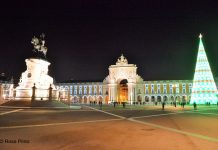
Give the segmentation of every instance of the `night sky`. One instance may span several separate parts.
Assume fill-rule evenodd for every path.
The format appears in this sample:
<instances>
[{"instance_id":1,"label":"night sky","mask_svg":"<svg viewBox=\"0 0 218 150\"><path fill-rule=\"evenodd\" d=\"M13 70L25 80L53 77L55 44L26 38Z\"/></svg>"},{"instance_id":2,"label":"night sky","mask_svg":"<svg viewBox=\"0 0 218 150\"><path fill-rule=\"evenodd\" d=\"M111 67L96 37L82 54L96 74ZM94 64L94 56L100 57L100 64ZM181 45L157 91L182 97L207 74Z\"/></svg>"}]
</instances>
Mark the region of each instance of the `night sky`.
<instances>
[{"instance_id":1,"label":"night sky","mask_svg":"<svg viewBox=\"0 0 218 150\"><path fill-rule=\"evenodd\" d=\"M109 65L115 64L122 52L127 58L129 63L136 64L138 68L138 73L145 80L178 80L193 79L199 40L199 33L203 33L203 41L214 76L218 76L218 3L210 1L173 1L161 1L157 0L147 1L128 0L124 1L112 0L81 0L61 1L57 2L51 1L50 2L36 1L29 2L20 0L19 2L9 3L5 3L1 2L0 11L0 41L1 45L0 66L0 72L5 72L8 76L12 76L16 79L20 78L21 73L26 70L26 65L24 60L32 55L33 46L30 43L33 36L39 36L42 32L46 34L46 45L48 49L47 57L51 64L49 68L49 74L58 82L65 81L70 79L79 80L97 80L102 81L108 74L108 69Z\"/></svg>"}]
</instances>

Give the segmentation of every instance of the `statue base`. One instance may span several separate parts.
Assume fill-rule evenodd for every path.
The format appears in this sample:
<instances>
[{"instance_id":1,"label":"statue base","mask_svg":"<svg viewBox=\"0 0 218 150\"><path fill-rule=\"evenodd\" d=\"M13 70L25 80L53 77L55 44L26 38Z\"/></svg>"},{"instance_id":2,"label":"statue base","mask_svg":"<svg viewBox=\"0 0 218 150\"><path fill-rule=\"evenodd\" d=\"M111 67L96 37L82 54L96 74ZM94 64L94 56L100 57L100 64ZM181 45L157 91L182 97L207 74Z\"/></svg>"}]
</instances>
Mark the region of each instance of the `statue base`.
<instances>
[{"instance_id":1,"label":"statue base","mask_svg":"<svg viewBox=\"0 0 218 150\"><path fill-rule=\"evenodd\" d=\"M15 90L16 90L16 94L15 99L26 99L31 100L34 92L34 94L35 100L48 100L49 98L49 88L51 87L55 93L55 87L53 83L53 78L48 75L48 67L50 64L51 63L43 59L37 58L30 58L25 60L27 68L27 70L26 71L22 73L20 80L19 85ZM53 93L51 94L54 96L57 94ZM33 92L33 90L33 86L35 86L35 88Z\"/></svg>"}]
</instances>

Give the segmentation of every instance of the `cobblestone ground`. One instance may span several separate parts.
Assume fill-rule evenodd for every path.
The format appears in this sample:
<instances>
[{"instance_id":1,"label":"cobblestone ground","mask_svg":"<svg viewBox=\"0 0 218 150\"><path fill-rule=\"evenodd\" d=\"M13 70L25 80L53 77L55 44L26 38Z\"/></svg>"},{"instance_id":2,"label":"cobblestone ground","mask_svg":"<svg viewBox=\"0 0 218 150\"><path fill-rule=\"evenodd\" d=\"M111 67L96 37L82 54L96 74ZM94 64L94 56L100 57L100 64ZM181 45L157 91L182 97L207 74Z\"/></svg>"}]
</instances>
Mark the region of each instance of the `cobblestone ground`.
<instances>
[{"instance_id":1,"label":"cobblestone ground","mask_svg":"<svg viewBox=\"0 0 218 150\"><path fill-rule=\"evenodd\" d=\"M218 111L217 106L199 106L197 110L193 110L192 106L186 106L185 109L179 107L175 108L171 106L166 106L164 111L160 106L127 106L126 108L109 106L103 106L101 110L98 106L90 106L88 105L79 110L69 109L42 109L8 108L0 107L0 144L1 150L6 150L10 149L17 150L25 149L42 150L58 150L75 149L88 150L92 149L113 150L143 149L162 150L210 150L217 149L218 145L218 134L217 130L218 118Z\"/></svg>"}]
</instances>

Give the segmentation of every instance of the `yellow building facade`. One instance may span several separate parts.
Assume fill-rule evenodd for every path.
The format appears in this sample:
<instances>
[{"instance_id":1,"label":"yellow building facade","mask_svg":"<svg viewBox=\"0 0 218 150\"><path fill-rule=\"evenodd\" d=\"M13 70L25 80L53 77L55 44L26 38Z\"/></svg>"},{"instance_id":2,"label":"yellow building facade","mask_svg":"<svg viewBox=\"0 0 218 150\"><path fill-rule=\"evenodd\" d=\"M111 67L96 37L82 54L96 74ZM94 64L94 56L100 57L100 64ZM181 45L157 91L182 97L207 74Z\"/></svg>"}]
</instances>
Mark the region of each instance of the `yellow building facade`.
<instances>
[{"instance_id":1,"label":"yellow building facade","mask_svg":"<svg viewBox=\"0 0 218 150\"><path fill-rule=\"evenodd\" d=\"M109 66L109 75L101 82L73 81L65 83L57 83L56 88L60 91L59 98L64 100L68 100L74 103L80 103L87 104L92 102L97 103L101 101L106 104L114 103L115 102L120 103L124 102L130 104L143 104L160 103L164 101L165 103L182 102L189 103L191 95L192 84L192 80L171 80L149 81L144 81L137 73L137 66L134 64L129 64L126 58L122 54L118 59L115 65Z\"/></svg>"}]
</instances>

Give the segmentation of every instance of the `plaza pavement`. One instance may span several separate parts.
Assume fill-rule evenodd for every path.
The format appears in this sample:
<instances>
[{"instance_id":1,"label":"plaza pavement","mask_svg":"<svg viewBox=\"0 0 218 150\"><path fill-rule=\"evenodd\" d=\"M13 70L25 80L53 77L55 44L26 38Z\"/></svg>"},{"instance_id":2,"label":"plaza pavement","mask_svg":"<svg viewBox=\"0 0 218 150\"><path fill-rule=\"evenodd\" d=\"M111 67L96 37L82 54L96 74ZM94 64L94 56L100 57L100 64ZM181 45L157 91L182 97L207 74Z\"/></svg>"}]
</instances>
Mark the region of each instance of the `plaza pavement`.
<instances>
[{"instance_id":1,"label":"plaza pavement","mask_svg":"<svg viewBox=\"0 0 218 150\"><path fill-rule=\"evenodd\" d=\"M151 150L214 150L218 149L218 133L217 129L218 121L218 109L216 105L206 106L198 106L198 110L193 110L193 106L185 106L184 109L179 106L175 107L167 105L163 111L160 106L126 106L126 108L119 106L116 107L105 105L101 108L97 105L93 106L83 105L81 109L65 109L57 108L58 109L40 108L36 109L26 108L0 107L0 150L21 150L25 149L36 150L65 150L69 149L94 150L142 150L146 149Z\"/></svg>"}]
</instances>

